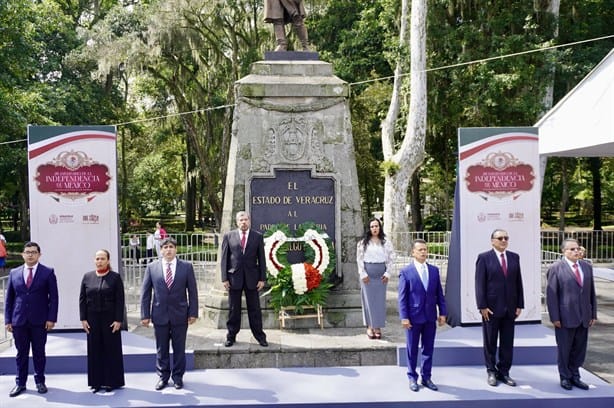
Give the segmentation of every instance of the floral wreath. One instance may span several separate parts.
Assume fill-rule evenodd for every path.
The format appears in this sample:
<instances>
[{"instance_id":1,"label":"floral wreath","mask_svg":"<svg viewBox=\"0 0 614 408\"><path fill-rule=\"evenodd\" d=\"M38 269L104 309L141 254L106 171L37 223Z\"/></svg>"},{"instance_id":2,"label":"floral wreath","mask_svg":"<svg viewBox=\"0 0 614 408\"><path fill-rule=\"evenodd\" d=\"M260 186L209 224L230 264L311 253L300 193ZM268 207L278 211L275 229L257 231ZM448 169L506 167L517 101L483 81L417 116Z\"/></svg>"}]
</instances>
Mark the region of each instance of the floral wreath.
<instances>
[{"instance_id":1,"label":"floral wreath","mask_svg":"<svg viewBox=\"0 0 614 408\"><path fill-rule=\"evenodd\" d=\"M267 231L265 239L265 252L268 282L271 287L263 296L270 295L270 304L277 311L284 307L294 306L298 314L302 313L305 306L323 306L326 302L329 290L333 285L327 281L334 268L335 263L334 254L331 241L327 235L320 232L311 221L299 225L296 232L297 237L291 237L287 224L277 224ZM300 242L304 243L305 262L288 265L286 242Z\"/></svg>"}]
</instances>

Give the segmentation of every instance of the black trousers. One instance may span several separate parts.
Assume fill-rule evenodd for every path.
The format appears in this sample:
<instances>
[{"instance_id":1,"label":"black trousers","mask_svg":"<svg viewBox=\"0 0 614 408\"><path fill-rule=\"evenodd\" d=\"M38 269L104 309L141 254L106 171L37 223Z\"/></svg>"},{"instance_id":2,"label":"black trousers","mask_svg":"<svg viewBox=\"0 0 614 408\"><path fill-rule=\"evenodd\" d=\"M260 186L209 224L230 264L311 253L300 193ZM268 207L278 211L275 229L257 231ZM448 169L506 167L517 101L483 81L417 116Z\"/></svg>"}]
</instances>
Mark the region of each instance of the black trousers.
<instances>
[{"instance_id":1,"label":"black trousers","mask_svg":"<svg viewBox=\"0 0 614 408\"><path fill-rule=\"evenodd\" d=\"M259 341L266 339L266 335L263 330L262 325L262 315L260 306L258 290L244 288L238 290L232 289L229 290L229 316L227 322L227 338L234 340L241 327L242 303L242 294L245 293L246 304L247 308L249 325L254 338Z\"/></svg>"},{"instance_id":2,"label":"black trousers","mask_svg":"<svg viewBox=\"0 0 614 408\"><path fill-rule=\"evenodd\" d=\"M45 323L37 324L26 323L24 326L13 326L13 337L15 346L17 350L16 361L17 372L16 381L16 385L25 386L27 381L28 373L30 346L32 351L32 356L34 371L34 379L37 384L45 382L45 373L46 359L45 348L47 337L47 331L45 327Z\"/></svg>"},{"instance_id":3,"label":"black trousers","mask_svg":"<svg viewBox=\"0 0 614 408\"><path fill-rule=\"evenodd\" d=\"M171 377L175 383L182 379L186 369L186 364L185 349L188 325L186 320L186 324L176 325L171 324L159 325L154 324L154 328L157 350L156 371L162 381L168 381ZM173 350L173 362L171 370L170 357L170 345L171 341Z\"/></svg>"},{"instance_id":4,"label":"black trousers","mask_svg":"<svg viewBox=\"0 0 614 408\"><path fill-rule=\"evenodd\" d=\"M509 371L512 365L515 323L515 319L511 317L490 317L489 321L483 320L482 324L483 328L483 344L485 363L488 372L499 373L502 375L509 375Z\"/></svg>"}]
</instances>

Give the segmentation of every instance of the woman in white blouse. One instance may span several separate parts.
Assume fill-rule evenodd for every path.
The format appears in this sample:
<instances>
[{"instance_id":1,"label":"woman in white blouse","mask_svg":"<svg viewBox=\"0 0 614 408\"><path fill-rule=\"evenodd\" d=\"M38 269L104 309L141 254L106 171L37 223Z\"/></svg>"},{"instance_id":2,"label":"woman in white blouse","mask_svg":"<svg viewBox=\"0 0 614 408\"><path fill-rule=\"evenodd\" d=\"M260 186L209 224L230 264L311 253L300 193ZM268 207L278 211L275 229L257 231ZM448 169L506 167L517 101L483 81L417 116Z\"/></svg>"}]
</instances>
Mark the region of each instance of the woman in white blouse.
<instances>
[{"instance_id":1,"label":"woman in white blouse","mask_svg":"<svg viewBox=\"0 0 614 408\"><path fill-rule=\"evenodd\" d=\"M364 236L357 244L357 262L361 283L361 297L364 323L367 327L367 336L371 339L381 339L381 328L385 327L386 313L386 295L387 285L392 269L394 258L394 251L391 243L386 239L379 219L374 218L369 221L369 227Z\"/></svg>"}]
</instances>

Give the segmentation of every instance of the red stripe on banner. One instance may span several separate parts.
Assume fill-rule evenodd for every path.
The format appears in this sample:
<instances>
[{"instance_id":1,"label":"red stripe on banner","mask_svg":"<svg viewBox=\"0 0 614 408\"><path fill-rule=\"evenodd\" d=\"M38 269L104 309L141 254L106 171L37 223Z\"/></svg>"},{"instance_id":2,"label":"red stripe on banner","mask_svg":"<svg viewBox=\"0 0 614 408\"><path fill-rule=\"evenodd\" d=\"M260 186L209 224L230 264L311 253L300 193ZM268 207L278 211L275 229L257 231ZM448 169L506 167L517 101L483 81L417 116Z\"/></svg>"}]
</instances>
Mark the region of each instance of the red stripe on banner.
<instances>
[{"instance_id":1,"label":"red stripe on banner","mask_svg":"<svg viewBox=\"0 0 614 408\"><path fill-rule=\"evenodd\" d=\"M483 144L475 147L466 151L460 153L460 160L463 160L483 150L495 145L512 141L525 140L531 140L538 141L538 136L517 135L519 136L510 136L497 139Z\"/></svg>"},{"instance_id":2,"label":"red stripe on banner","mask_svg":"<svg viewBox=\"0 0 614 408\"><path fill-rule=\"evenodd\" d=\"M28 152L30 160L50 150L62 145L79 140L92 139L106 139L115 140L117 136L112 135L97 133L90 134L82 134L65 138L48 144Z\"/></svg>"}]
</instances>

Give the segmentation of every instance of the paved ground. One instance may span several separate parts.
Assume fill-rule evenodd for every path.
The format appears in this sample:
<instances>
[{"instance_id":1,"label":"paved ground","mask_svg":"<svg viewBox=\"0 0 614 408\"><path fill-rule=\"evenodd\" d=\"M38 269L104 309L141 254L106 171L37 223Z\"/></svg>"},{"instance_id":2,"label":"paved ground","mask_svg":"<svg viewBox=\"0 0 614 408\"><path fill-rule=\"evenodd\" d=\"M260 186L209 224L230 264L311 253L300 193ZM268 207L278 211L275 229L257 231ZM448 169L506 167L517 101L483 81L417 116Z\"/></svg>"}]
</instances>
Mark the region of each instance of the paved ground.
<instances>
[{"instance_id":1,"label":"paved ground","mask_svg":"<svg viewBox=\"0 0 614 408\"><path fill-rule=\"evenodd\" d=\"M598 320L594 326L589 332L589 343L587 357L584 367L608 382L614 385L614 282L597 278L595 280L597 296L598 310Z\"/></svg>"}]
</instances>

